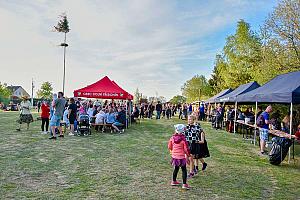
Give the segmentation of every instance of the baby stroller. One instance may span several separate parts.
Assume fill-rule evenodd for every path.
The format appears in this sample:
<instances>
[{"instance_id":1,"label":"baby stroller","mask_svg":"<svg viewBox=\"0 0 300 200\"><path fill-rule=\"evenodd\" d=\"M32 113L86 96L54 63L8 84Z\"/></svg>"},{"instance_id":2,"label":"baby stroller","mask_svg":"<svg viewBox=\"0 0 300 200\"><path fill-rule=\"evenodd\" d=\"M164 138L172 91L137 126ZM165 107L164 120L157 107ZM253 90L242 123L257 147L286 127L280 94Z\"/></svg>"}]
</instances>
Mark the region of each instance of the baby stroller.
<instances>
[{"instance_id":1,"label":"baby stroller","mask_svg":"<svg viewBox=\"0 0 300 200\"><path fill-rule=\"evenodd\" d=\"M89 116L87 115L81 115L79 116L78 129L78 135L84 136L87 135L91 135L91 129L89 120Z\"/></svg>"}]
</instances>

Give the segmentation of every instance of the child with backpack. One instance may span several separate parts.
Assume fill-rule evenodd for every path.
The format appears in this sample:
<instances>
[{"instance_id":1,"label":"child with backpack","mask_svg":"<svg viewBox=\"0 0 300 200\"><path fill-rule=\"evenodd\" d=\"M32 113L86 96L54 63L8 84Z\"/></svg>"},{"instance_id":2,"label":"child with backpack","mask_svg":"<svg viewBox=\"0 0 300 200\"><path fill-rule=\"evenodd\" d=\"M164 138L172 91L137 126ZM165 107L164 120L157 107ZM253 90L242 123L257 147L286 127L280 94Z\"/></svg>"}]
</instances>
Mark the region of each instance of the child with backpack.
<instances>
[{"instance_id":1,"label":"child with backpack","mask_svg":"<svg viewBox=\"0 0 300 200\"><path fill-rule=\"evenodd\" d=\"M177 175L180 167L182 171L182 180L183 178L182 188L187 190L191 188L190 187L187 183L187 171L186 164L189 163L189 159L190 155L187 143L185 139L184 133L186 129L185 125L181 124L178 124L174 126L175 128L175 132L171 138L170 139L168 145L168 149L170 150L172 157L171 163L174 167L173 175L173 179L171 183L172 186L177 186L181 184L177 181ZM187 159L185 158L188 157Z\"/></svg>"}]
</instances>

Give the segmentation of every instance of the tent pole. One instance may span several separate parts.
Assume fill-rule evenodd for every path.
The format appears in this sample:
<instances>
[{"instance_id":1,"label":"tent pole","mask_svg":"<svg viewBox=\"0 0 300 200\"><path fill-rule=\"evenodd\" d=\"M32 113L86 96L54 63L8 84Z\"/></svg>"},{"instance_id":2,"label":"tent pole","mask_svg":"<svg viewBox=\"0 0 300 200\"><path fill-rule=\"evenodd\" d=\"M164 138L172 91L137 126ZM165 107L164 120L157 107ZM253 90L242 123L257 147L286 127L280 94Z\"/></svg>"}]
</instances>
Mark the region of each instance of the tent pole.
<instances>
[{"instance_id":1,"label":"tent pole","mask_svg":"<svg viewBox=\"0 0 300 200\"><path fill-rule=\"evenodd\" d=\"M237 100L235 103L235 111L234 124L234 135L236 132L236 125L237 111Z\"/></svg>"},{"instance_id":2,"label":"tent pole","mask_svg":"<svg viewBox=\"0 0 300 200\"><path fill-rule=\"evenodd\" d=\"M129 100L129 105L128 103L129 107L129 121L130 127L132 123L131 118L131 112L132 114L131 105L131 100Z\"/></svg>"},{"instance_id":3,"label":"tent pole","mask_svg":"<svg viewBox=\"0 0 300 200\"><path fill-rule=\"evenodd\" d=\"M127 115L128 113L128 109L127 104L128 100L126 98L126 107L125 105L126 111L126 129L128 129L128 119Z\"/></svg>"},{"instance_id":4,"label":"tent pole","mask_svg":"<svg viewBox=\"0 0 300 200\"><path fill-rule=\"evenodd\" d=\"M254 142L253 140L254 147L256 143L256 139L257 127L257 116L256 118L257 115L258 103L256 100L255 109L255 123L254 127L255 125L254 136Z\"/></svg>"},{"instance_id":5,"label":"tent pole","mask_svg":"<svg viewBox=\"0 0 300 200\"><path fill-rule=\"evenodd\" d=\"M221 128L223 128L223 125L225 121L225 128L226 126L225 117L223 117L223 122L222 120ZM225 114L225 102L223 102L223 104L222 108ZM226 114L226 116L227 116L227 115ZM227 120L227 119L226 118L226 120Z\"/></svg>"},{"instance_id":6,"label":"tent pole","mask_svg":"<svg viewBox=\"0 0 300 200\"><path fill-rule=\"evenodd\" d=\"M293 110L293 104L291 101L290 110L290 139L292 135L292 124ZM290 156L291 152L291 148L289 148L288 165L290 162L290 158L291 154Z\"/></svg>"}]
</instances>

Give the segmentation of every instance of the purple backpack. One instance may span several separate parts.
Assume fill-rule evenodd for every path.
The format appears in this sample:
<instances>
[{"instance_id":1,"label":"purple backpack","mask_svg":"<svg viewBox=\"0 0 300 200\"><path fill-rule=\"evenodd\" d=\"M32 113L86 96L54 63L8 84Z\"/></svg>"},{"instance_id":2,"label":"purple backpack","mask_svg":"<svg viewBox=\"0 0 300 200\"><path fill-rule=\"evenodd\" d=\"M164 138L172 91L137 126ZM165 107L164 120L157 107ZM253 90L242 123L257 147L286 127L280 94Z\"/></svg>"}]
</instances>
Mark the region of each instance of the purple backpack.
<instances>
[{"instance_id":1,"label":"purple backpack","mask_svg":"<svg viewBox=\"0 0 300 200\"><path fill-rule=\"evenodd\" d=\"M265 119L263 115L263 113L259 115L257 119L257 122L256 123L258 127L262 128L265 124Z\"/></svg>"}]
</instances>

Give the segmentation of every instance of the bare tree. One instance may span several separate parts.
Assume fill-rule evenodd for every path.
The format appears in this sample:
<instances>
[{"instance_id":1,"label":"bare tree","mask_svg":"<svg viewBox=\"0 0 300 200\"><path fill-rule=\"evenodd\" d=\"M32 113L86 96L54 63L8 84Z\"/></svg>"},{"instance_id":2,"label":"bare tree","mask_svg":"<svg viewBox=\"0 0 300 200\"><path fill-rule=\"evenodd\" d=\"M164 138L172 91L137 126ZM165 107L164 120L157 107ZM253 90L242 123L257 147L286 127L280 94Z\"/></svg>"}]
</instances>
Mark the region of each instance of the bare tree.
<instances>
[{"instance_id":1,"label":"bare tree","mask_svg":"<svg viewBox=\"0 0 300 200\"><path fill-rule=\"evenodd\" d=\"M300 0L282 0L275 9L269 16L265 23L265 27L269 34L272 41L277 40L278 45L281 45L288 53L287 58L290 64L299 66L300 62ZM282 51L282 48L276 49Z\"/></svg>"}]
</instances>

